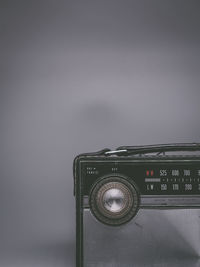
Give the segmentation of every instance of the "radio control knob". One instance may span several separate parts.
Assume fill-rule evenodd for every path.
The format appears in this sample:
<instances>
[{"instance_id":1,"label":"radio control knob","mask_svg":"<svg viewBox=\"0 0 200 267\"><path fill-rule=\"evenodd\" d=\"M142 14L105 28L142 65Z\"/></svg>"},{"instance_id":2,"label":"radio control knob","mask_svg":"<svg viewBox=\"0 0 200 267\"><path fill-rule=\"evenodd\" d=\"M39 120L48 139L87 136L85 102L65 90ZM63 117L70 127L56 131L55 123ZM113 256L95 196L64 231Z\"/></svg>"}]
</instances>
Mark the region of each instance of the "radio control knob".
<instances>
[{"instance_id":1,"label":"radio control knob","mask_svg":"<svg viewBox=\"0 0 200 267\"><path fill-rule=\"evenodd\" d=\"M103 199L104 207L109 211L115 213L120 211L124 208L125 204L125 195L123 191L117 188L110 188L112 189L108 189L104 194Z\"/></svg>"},{"instance_id":2,"label":"radio control knob","mask_svg":"<svg viewBox=\"0 0 200 267\"><path fill-rule=\"evenodd\" d=\"M115 226L124 224L131 220L136 214L138 210L140 200L139 196L139 192L136 185L132 181L126 177L119 175L115 175L113 176L108 176L100 178L94 185L90 193L90 207L93 214L99 221L105 224L111 225L115 225Z\"/></svg>"}]
</instances>

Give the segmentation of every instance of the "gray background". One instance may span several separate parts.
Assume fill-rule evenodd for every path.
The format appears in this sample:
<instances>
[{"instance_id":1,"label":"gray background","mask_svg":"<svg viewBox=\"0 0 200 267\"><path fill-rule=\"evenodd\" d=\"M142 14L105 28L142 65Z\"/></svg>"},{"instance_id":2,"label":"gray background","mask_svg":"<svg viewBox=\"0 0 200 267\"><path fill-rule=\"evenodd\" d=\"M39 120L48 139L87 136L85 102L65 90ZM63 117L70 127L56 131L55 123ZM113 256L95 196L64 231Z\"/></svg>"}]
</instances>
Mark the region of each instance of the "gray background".
<instances>
[{"instance_id":1,"label":"gray background","mask_svg":"<svg viewBox=\"0 0 200 267\"><path fill-rule=\"evenodd\" d=\"M93 151L106 147L114 148L120 145L131 145L176 142L200 142L200 92L199 88L200 80L200 20L199 13L200 3L196 0L177 0L99 1L66 1L62 0L14 1L1 1L0 18L1 22L0 39L1 51L0 124L1 130L0 145L1 149L0 172L0 247L1 251L0 266L74 266L75 242L75 205L73 195L73 186L72 165L73 159L78 153Z\"/></svg>"}]
</instances>

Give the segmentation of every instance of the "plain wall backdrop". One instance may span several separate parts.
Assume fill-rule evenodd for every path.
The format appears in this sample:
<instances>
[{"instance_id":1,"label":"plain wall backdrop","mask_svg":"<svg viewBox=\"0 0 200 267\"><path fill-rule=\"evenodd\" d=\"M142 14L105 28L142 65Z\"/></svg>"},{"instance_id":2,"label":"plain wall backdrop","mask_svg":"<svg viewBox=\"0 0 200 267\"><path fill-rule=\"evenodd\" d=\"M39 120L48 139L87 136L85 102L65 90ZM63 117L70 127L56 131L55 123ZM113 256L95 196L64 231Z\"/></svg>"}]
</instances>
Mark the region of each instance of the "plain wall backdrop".
<instances>
[{"instance_id":1,"label":"plain wall backdrop","mask_svg":"<svg viewBox=\"0 0 200 267\"><path fill-rule=\"evenodd\" d=\"M177 142L200 142L200 19L199 14L200 2L196 0L135 0L67 1L62 0L16 1L7 0L1 2L0 19L1 23L0 38L1 53L0 66L0 145L1 149L0 172L0 246L1 252L0 263L1 267L14 266L73 266L75 250L75 203L73 195L73 181L72 166L74 157L80 153L98 150L106 147L113 148L122 145L132 145Z\"/></svg>"}]
</instances>

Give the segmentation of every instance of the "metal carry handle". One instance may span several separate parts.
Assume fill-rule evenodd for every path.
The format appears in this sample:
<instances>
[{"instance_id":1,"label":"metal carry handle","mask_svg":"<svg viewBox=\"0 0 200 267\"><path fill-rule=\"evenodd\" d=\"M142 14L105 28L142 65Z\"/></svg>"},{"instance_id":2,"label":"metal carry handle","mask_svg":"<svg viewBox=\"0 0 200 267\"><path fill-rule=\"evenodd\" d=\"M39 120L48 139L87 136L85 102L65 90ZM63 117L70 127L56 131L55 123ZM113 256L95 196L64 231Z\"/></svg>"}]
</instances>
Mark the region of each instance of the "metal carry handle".
<instances>
[{"instance_id":1,"label":"metal carry handle","mask_svg":"<svg viewBox=\"0 0 200 267\"><path fill-rule=\"evenodd\" d=\"M158 154L167 152L180 151L200 151L200 143L173 143L169 144L158 144L154 145L136 146L121 146L117 148L117 149L113 151L108 151L104 153L107 155L131 155L152 153L156 153L157 152Z\"/></svg>"}]
</instances>

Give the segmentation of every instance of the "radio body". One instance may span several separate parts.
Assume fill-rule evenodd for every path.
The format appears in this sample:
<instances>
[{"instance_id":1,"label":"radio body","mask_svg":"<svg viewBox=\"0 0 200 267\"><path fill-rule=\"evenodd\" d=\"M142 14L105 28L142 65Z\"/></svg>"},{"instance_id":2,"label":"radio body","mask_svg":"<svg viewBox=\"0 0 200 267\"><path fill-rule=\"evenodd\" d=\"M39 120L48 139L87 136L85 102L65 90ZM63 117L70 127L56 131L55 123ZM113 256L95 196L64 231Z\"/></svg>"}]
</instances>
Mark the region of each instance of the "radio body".
<instances>
[{"instance_id":1,"label":"radio body","mask_svg":"<svg viewBox=\"0 0 200 267\"><path fill-rule=\"evenodd\" d=\"M114 151L106 149L99 152L79 155L74 161L74 191L76 198L76 267L104 267L159 266L173 266L173 259L175 259L175 266L179 266L178 260L181 266L199 266L190 264L186 265L181 261L187 254L189 259L193 255L200 257L200 155L180 155L180 151L196 151L200 149L199 144L170 144L166 145L128 147L121 147ZM179 155L166 155L165 152L179 151Z\"/></svg>"}]
</instances>

